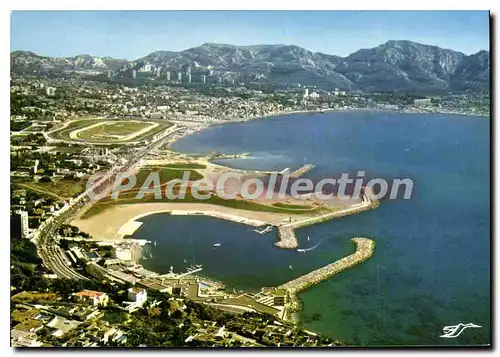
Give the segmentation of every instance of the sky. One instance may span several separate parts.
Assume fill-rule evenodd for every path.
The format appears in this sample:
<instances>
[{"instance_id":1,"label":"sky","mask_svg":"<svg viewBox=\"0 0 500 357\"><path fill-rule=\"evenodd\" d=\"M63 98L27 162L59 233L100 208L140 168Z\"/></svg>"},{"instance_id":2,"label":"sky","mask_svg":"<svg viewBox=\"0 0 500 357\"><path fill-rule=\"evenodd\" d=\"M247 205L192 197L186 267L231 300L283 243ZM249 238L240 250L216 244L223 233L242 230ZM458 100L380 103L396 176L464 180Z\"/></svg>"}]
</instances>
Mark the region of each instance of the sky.
<instances>
[{"instance_id":1,"label":"sky","mask_svg":"<svg viewBox=\"0 0 500 357\"><path fill-rule=\"evenodd\" d=\"M28 50L44 56L74 56L78 54L89 54L95 56L107 56L131 60L139 58L157 50L179 51L209 42L239 45L274 44L298 45L312 51L342 56L346 56L362 48L372 48L391 40L407 40L444 47L469 54L489 49L489 13L485 11L13 11L11 15L11 50Z\"/></svg>"}]
</instances>

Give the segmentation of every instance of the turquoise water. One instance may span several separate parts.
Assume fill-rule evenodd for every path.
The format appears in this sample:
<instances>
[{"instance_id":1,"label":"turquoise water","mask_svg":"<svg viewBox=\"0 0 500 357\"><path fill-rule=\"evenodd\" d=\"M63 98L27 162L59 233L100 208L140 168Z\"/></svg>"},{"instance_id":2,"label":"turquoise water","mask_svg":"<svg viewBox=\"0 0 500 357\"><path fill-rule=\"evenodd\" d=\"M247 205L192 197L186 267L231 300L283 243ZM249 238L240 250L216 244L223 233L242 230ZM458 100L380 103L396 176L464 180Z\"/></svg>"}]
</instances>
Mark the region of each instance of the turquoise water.
<instances>
[{"instance_id":1,"label":"turquoise water","mask_svg":"<svg viewBox=\"0 0 500 357\"><path fill-rule=\"evenodd\" d=\"M319 114L299 114L213 127L189 136L175 143L173 148L183 152L205 152L215 150L226 153L252 152L251 159L223 160L227 166L251 169L280 169L309 163L317 166L306 175L316 180L327 176L337 178L341 172L366 171L366 177L412 178L415 184L411 200L386 200L375 210L298 230L299 245L307 247L320 242L318 248L306 254L275 248L272 244L276 238L275 232L263 236L253 233L249 227L208 217L173 217L163 214L146 217L136 237L157 240L157 246L152 248L152 257L142 262L147 268L167 272L170 266L182 271L188 264L204 264L204 273L238 289L257 290L262 286L277 285L348 254L355 250L349 238L356 236L372 237L378 243L372 259L311 288L300 295L305 307L300 314L301 324L353 344L370 345L405 345L486 344L490 342L490 216L489 118L431 114L403 114L376 112L347 112ZM443 326L461 323L473 323L483 327L466 329L457 339L440 338ZM214 248L213 243L221 243L221 247Z\"/></svg>"}]
</instances>

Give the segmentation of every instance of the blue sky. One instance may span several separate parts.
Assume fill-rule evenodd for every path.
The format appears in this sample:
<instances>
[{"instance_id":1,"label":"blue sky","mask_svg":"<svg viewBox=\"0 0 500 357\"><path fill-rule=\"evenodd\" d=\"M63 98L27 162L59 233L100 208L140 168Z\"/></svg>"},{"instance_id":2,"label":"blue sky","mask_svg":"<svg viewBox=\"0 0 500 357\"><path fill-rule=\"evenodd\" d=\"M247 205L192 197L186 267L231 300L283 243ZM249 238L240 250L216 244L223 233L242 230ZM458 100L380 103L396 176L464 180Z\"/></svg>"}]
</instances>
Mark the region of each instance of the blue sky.
<instances>
[{"instance_id":1,"label":"blue sky","mask_svg":"<svg viewBox=\"0 0 500 357\"><path fill-rule=\"evenodd\" d=\"M11 17L11 50L28 50L45 56L73 56L79 54L90 54L96 56L109 56L117 58L136 59L156 50L182 50L209 42L226 43L240 45L263 44L293 44L315 51L345 56L361 48L371 48L390 40L409 40L448 48L470 54L489 47L489 15L487 11L13 11Z\"/></svg>"}]
</instances>

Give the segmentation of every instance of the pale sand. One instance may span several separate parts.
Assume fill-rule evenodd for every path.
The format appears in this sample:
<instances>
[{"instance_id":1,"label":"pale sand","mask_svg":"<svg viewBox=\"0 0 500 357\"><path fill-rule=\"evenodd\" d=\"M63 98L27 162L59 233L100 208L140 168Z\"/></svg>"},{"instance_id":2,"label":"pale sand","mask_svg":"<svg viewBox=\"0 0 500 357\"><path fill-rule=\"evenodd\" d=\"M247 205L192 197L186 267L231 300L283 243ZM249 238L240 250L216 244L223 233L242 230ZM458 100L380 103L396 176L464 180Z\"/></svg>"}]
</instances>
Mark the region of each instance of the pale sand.
<instances>
[{"instance_id":1,"label":"pale sand","mask_svg":"<svg viewBox=\"0 0 500 357\"><path fill-rule=\"evenodd\" d=\"M115 205L107 209L103 212L99 214L86 219L80 219L82 212L70 223L81 230L90 234L95 240L111 240L123 238L123 232L129 232L128 227L132 228L131 224L120 230L123 226L140 218L152 214L166 212L174 212L174 214L203 214L218 218L225 219L253 226L268 224L273 225L280 225L292 215L285 213L277 213L243 210L235 209L216 205L195 203L177 203L160 202L156 203L146 203ZM302 215L293 215L294 219L298 218L303 219L310 216Z\"/></svg>"},{"instance_id":2,"label":"pale sand","mask_svg":"<svg viewBox=\"0 0 500 357\"><path fill-rule=\"evenodd\" d=\"M130 221L125 224L121 226L117 233L118 235L122 236L131 235L141 227L143 223L133 220L134 221Z\"/></svg>"}]
</instances>

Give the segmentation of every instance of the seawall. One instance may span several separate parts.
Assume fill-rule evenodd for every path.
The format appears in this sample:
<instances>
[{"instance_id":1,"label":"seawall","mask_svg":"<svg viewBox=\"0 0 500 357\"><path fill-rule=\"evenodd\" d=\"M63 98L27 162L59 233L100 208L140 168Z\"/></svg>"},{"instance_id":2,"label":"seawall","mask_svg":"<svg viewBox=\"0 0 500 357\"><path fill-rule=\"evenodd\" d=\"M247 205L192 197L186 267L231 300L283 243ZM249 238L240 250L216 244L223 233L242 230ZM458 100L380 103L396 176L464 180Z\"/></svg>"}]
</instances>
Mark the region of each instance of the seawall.
<instances>
[{"instance_id":1,"label":"seawall","mask_svg":"<svg viewBox=\"0 0 500 357\"><path fill-rule=\"evenodd\" d=\"M380 203L376 200L372 200L365 198L362 203L356 205L346 209L329 213L319 216L310 218L296 222L282 224L278 226L278 235L279 241L275 243L276 247L288 249L298 249L298 242L295 233L295 229L319 223L336 218L358 213L376 208Z\"/></svg>"},{"instance_id":2,"label":"seawall","mask_svg":"<svg viewBox=\"0 0 500 357\"><path fill-rule=\"evenodd\" d=\"M329 278L368 259L372 256L375 250L375 241L365 238L356 237L351 239L352 242L356 244L356 251L352 254L323 267L285 283L277 287L286 290L290 300L288 304L288 319L293 311L299 311L301 307L297 294L311 286Z\"/></svg>"}]
</instances>

